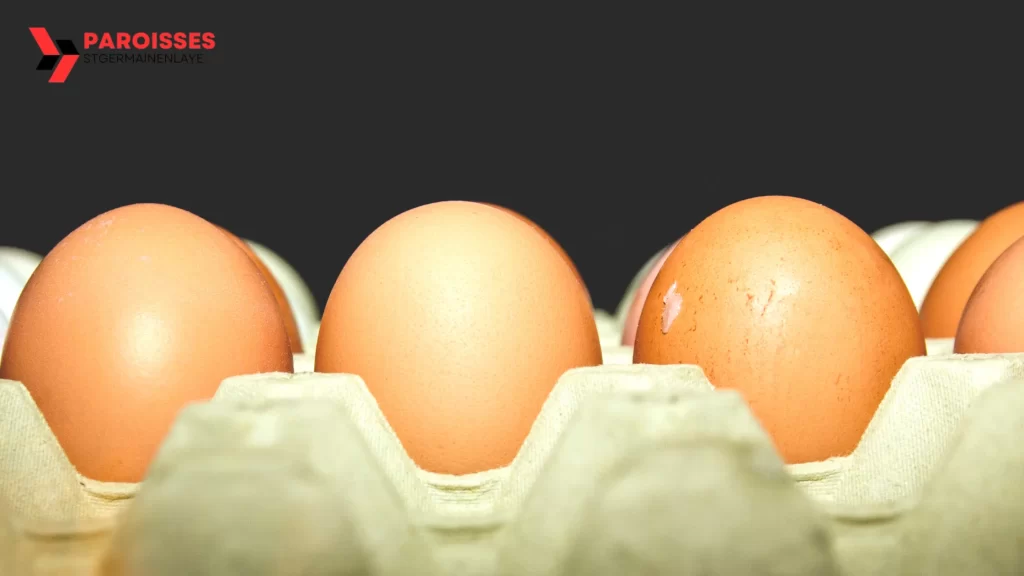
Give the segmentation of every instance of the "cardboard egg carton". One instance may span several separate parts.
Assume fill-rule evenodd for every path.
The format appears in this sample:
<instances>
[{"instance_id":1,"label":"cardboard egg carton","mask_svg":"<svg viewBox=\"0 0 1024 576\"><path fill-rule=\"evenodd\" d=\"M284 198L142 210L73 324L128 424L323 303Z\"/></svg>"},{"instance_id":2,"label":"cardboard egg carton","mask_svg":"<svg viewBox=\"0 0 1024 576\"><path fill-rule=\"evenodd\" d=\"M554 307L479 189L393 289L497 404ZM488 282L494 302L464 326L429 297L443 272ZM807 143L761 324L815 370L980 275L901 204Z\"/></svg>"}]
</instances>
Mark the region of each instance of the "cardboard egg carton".
<instances>
[{"instance_id":1,"label":"cardboard egg carton","mask_svg":"<svg viewBox=\"0 0 1024 576\"><path fill-rule=\"evenodd\" d=\"M699 367L615 364L570 370L557 382L515 460L504 468L459 477L421 471L409 458L360 377L342 374L264 374L225 379L213 400L184 408L141 486L95 482L76 474L21 383L0 380L0 503L12 520L0 523L0 552L14 549L15 574L248 574L311 573L338 574L507 575L626 574L658 566L672 573L744 573L835 574L986 574L1024 561L1012 545L1024 537L1024 450L1024 355L937 356L910 359L898 374L853 454L820 462L785 466L738 393L713 389Z\"/></svg>"}]
</instances>

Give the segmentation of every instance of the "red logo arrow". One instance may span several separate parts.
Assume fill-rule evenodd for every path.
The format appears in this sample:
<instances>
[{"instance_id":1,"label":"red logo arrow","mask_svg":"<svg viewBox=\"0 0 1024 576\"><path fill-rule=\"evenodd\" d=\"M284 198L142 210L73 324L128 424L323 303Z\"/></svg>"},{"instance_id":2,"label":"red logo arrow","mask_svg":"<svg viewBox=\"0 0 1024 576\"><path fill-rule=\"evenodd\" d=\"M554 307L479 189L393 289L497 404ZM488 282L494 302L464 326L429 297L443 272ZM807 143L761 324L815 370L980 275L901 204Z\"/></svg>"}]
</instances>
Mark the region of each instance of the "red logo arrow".
<instances>
[{"instance_id":1,"label":"red logo arrow","mask_svg":"<svg viewBox=\"0 0 1024 576\"><path fill-rule=\"evenodd\" d=\"M53 70L48 83L64 83L79 57L77 49L70 40L57 40L56 45L44 27L30 27L29 29L43 56L36 69L41 70Z\"/></svg>"}]
</instances>

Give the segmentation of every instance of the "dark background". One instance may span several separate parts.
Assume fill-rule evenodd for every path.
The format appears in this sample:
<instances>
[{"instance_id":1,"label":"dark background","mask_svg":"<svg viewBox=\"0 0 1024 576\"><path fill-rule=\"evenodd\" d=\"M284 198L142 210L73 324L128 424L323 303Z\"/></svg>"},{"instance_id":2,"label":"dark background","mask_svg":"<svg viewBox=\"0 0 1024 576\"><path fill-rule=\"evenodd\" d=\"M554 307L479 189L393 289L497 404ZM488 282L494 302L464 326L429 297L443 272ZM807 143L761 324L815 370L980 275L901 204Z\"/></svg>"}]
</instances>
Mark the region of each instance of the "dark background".
<instances>
[{"instance_id":1,"label":"dark background","mask_svg":"<svg viewBox=\"0 0 1024 576\"><path fill-rule=\"evenodd\" d=\"M816 200L843 213L869 232L889 223L913 219L981 218L1022 197L1018 31L998 29L1015 21L995 14L843 15L740 11L715 22L688 14L614 10L567 13L442 5L377 5L373 14L340 4L45 3L18 0L2 7L3 134L0 243L44 253L73 228L104 211L131 202L164 202L184 208L273 249L299 269L322 306L346 258L372 229L405 209L435 200L462 199L501 203L535 220L563 244L584 276L597 306L612 310L641 263L715 210L744 197L781 193ZM48 85L28 26L46 26L54 38L81 40L84 31L212 31L219 43L202 66L145 64L77 65L64 85Z\"/></svg>"}]
</instances>

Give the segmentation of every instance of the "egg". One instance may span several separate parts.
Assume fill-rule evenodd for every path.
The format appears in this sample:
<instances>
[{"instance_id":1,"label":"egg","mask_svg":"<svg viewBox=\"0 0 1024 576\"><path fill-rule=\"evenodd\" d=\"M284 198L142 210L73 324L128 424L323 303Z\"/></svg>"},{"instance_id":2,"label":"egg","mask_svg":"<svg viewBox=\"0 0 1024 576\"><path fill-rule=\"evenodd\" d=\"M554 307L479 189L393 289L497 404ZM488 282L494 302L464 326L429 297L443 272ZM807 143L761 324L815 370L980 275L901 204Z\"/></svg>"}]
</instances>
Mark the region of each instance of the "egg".
<instances>
[{"instance_id":1,"label":"egg","mask_svg":"<svg viewBox=\"0 0 1024 576\"><path fill-rule=\"evenodd\" d=\"M41 257L29 251L11 247L0 247L0 350L2 350L9 322L17 301L25 285L41 259Z\"/></svg>"},{"instance_id":2,"label":"egg","mask_svg":"<svg viewBox=\"0 0 1024 576\"><path fill-rule=\"evenodd\" d=\"M286 260L270 249L252 240L246 240L247 243L271 272L284 292L298 327L302 340L304 350L310 351L315 349L316 337L321 316L320 309L314 296L300 275Z\"/></svg>"},{"instance_id":3,"label":"egg","mask_svg":"<svg viewBox=\"0 0 1024 576\"><path fill-rule=\"evenodd\" d=\"M662 250L660 254L638 287L624 321L621 344L625 346L633 346L641 312L651 287L656 277L665 261L678 242L676 242Z\"/></svg>"},{"instance_id":4,"label":"egg","mask_svg":"<svg viewBox=\"0 0 1024 576\"><path fill-rule=\"evenodd\" d=\"M908 358L926 354L924 341L913 302L896 269L878 245L851 221L824 206L798 198L769 196L740 201L711 215L685 236L667 258L650 291L641 314L634 351L635 364L693 364L701 366L713 386L738 390L774 441L782 457L789 463L816 461L848 454L854 449L896 373Z\"/></svg>"},{"instance_id":5,"label":"egg","mask_svg":"<svg viewBox=\"0 0 1024 576\"><path fill-rule=\"evenodd\" d=\"M23 288L13 272L9 269L4 262L0 262L0 347L2 347L6 334L9 319L12 313L19 294Z\"/></svg>"},{"instance_id":6,"label":"egg","mask_svg":"<svg viewBox=\"0 0 1024 576\"><path fill-rule=\"evenodd\" d=\"M649 258L633 277L626 289L615 311L614 316L619 328L621 337L622 326L624 326L631 307L636 298L636 294L652 270L664 254L669 252L672 245L667 246L657 253Z\"/></svg>"},{"instance_id":7,"label":"egg","mask_svg":"<svg viewBox=\"0 0 1024 576\"><path fill-rule=\"evenodd\" d=\"M384 223L362 242L343 267L326 304L316 351L315 371L361 375L407 453L420 468L435 473L465 474L507 466L515 456L558 377L571 368L601 365L602 358L595 321L584 288L563 256L529 224L504 210L473 202L439 202L409 210Z\"/></svg>"},{"instance_id":8,"label":"egg","mask_svg":"<svg viewBox=\"0 0 1024 576\"><path fill-rule=\"evenodd\" d=\"M953 352L959 354L994 353L1024 353L1024 299L1021 294L1024 283L1024 237L1016 241L994 261L976 285L966 305L956 333Z\"/></svg>"},{"instance_id":9,"label":"egg","mask_svg":"<svg viewBox=\"0 0 1024 576\"><path fill-rule=\"evenodd\" d=\"M520 213L508 208L496 204L482 203L503 211L525 222L546 239L551 245L563 258L570 267L587 294L588 301L591 299L585 283L575 264L571 258L561 245L545 230L533 221Z\"/></svg>"},{"instance_id":10,"label":"egg","mask_svg":"<svg viewBox=\"0 0 1024 576\"><path fill-rule=\"evenodd\" d=\"M904 281L911 295L916 307L920 309L932 283L949 257L976 228L978 223L971 220L951 220L932 224L905 242L889 256Z\"/></svg>"},{"instance_id":11,"label":"egg","mask_svg":"<svg viewBox=\"0 0 1024 576\"><path fill-rule=\"evenodd\" d=\"M931 223L919 221L909 221L894 224L884 227L872 233L872 237L885 253L891 255L898 249L907 242L911 240L920 233L928 229Z\"/></svg>"},{"instance_id":12,"label":"egg","mask_svg":"<svg viewBox=\"0 0 1024 576\"><path fill-rule=\"evenodd\" d=\"M248 244L226 229L219 227L242 251L246 253L261 272L278 305L286 329L293 354L299 354L303 352L303 347L298 328L289 303L284 292L274 276L261 259Z\"/></svg>"},{"instance_id":13,"label":"egg","mask_svg":"<svg viewBox=\"0 0 1024 576\"><path fill-rule=\"evenodd\" d=\"M9 319L12 314L17 295L21 289L11 273L0 262L0 348L2 348L6 335Z\"/></svg>"},{"instance_id":14,"label":"egg","mask_svg":"<svg viewBox=\"0 0 1024 576\"><path fill-rule=\"evenodd\" d=\"M43 257L30 251L8 246L4 246L0 248L0 264L6 264L9 269L15 272L16 275L22 279L22 286L26 282L40 262Z\"/></svg>"},{"instance_id":15,"label":"egg","mask_svg":"<svg viewBox=\"0 0 1024 576\"><path fill-rule=\"evenodd\" d=\"M950 256L932 283L921 305L920 316L925 336L929 338L954 338L964 308L977 283L988 268L1011 244L1024 235L1024 201L1001 210L982 221L977 228Z\"/></svg>"},{"instance_id":16,"label":"egg","mask_svg":"<svg viewBox=\"0 0 1024 576\"><path fill-rule=\"evenodd\" d=\"M139 482L178 411L187 403L211 398L224 378L242 374L292 371L292 355L279 307L258 268L236 244L212 224L184 210L157 204L137 204L105 212L70 233L45 257L25 287L11 321L0 367L0 377L23 382L70 460L81 474L98 481Z\"/></svg>"}]
</instances>

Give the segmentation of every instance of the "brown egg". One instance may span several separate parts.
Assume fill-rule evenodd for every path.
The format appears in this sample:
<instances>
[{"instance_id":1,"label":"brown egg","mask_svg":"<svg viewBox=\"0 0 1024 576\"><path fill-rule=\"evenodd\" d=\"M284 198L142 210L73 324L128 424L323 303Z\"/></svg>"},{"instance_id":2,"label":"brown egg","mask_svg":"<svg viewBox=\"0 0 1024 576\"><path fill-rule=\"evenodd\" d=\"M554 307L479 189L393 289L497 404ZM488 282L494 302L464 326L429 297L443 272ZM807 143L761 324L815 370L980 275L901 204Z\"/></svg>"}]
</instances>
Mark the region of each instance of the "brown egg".
<instances>
[{"instance_id":1,"label":"brown egg","mask_svg":"<svg viewBox=\"0 0 1024 576\"><path fill-rule=\"evenodd\" d=\"M788 463L808 462L849 454L855 447L892 380L907 359L926 352L913 300L894 266L870 236L841 215L819 204L791 197L759 197L735 203L711 215L682 239L666 260L651 289L640 317L633 362L651 364L693 364L701 366L714 386L740 390Z\"/></svg>"},{"instance_id":2,"label":"brown egg","mask_svg":"<svg viewBox=\"0 0 1024 576\"><path fill-rule=\"evenodd\" d=\"M212 397L223 378L243 374L292 370L292 357L280 311L257 266L213 225L186 211L164 205L140 204L119 208L95 217L68 235L45 257L26 286L14 312L0 367L0 377L23 382L71 461L83 476L104 481L139 482L178 412L186 403Z\"/></svg>"},{"instance_id":3,"label":"brown egg","mask_svg":"<svg viewBox=\"0 0 1024 576\"><path fill-rule=\"evenodd\" d=\"M270 270L248 244L226 229L217 227L230 237L249 257L261 272L279 307L286 329L293 354L301 354L303 350L298 328L292 309L283 290Z\"/></svg>"},{"instance_id":4,"label":"brown egg","mask_svg":"<svg viewBox=\"0 0 1024 576\"><path fill-rule=\"evenodd\" d=\"M588 301L591 299L585 283L575 264L563 247L545 230L533 221L521 214L513 210L496 204L486 203L481 204L493 207L508 213L528 224L546 239L564 259L570 267L583 288L587 295Z\"/></svg>"},{"instance_id":5,"label":"brown egg","mask_svg":"<svg viewBox=\"0 0 1024 576\"><path fill-rule=\"evenodd\" d=\"M642 310L648 294L653 283L665 261L679 241L663 249L659 257L638 288L627 314L623 328L623 333L621 343L625 346L634 346L637 328Z\"/></svg>"},{"instance_id":6,"label":"brown egg","mask_svg":"<svg viewBox=\"0 0 1024 576\"><path fill-rule=\"evenodd\" d=\"M602 358L596 326L585 292L563 257L527 223L499 209L472 202L440 202L406 211L378 228L353 253L338 278L327 303L320 330L315 362L316 372L360 374L411 458L423 469L438 473L463 474L506 466L514 458L553 386L564 372L574 367L600 365Z\"/></svg>"},{"instance_id":7,"label":"brown egg","mask_svg":"<svg viewBox=\"0 0 1024 576\"><path fill-rule=\"evenodd\" d=\"M921 307L920 317L923 330L926 338L951 338L955 336L965 306L979 280L992 263L1012 244L1024 235L1024 201L998 211L981 222L976 229L947 260L931 285Z\"/></svg>"},{"instance_id":8,"label":"brown egg","mask_svg":"<svg viewBox=\"0 0 1024 576\"><path fill-rule=\"evenodd\" d=\"M1024 299L1021 292L1024 287L1024 238L1020 238L1001 254L984 274L976 286L964 309L954 344L954 353L963 354L988 353L1024 353Z\"/></svg>"}]
</instances>

